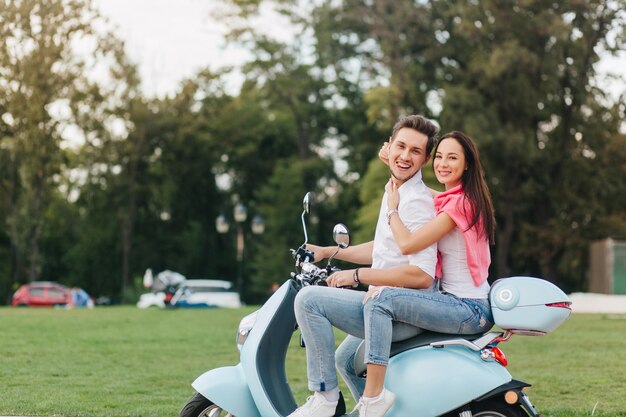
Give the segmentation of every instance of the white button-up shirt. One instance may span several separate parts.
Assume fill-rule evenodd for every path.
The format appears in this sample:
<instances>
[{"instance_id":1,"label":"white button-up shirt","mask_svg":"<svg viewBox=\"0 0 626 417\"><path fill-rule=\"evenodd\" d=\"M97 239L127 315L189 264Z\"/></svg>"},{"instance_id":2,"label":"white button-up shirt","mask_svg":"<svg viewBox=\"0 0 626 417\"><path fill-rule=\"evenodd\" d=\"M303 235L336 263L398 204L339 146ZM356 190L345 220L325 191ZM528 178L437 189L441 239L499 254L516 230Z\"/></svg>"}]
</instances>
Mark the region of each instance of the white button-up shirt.
<instances>
[{"instance_id":1,"label":"white button-up shirt","mask_svg":"<svg viewBox=\"0 0 626 417\"><path fill-rule=\"evenodd\" d=\"M429 275L434 278L437 259L437 247L436 243L415 254L409 255L403 255L395 241L387 217L387 192L385 191L382 202L375 234L374 241L372 268L384 269L408 264L416 266ZM435 218L435 211L431 192L423 182L420 170L418 173L399 187L400 200L398 210L400 218L406 227L412 232Z\"/></svg>"}]
</instances>

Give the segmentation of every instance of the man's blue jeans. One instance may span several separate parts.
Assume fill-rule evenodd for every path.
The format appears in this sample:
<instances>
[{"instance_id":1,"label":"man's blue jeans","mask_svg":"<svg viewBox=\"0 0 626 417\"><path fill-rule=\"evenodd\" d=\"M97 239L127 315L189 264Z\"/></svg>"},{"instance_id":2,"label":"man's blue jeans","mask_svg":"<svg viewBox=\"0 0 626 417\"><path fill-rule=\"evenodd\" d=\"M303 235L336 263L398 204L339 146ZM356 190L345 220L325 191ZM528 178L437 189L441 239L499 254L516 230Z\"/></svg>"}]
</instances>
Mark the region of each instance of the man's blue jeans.
<instances>
[{"instance_id":1,"label":"man's blue jeans","mask_svg":"<svg viewBox=\"0 0 626 417\"><path fill-rule=\"evenodd\" d=\"M307 358L308 388L313 391L326 391L338 387L337 373L335 369L334 340L333 326L353 336L353 339L348 338L341 346L351 341L347 348L353 351L345 353L353 359L358 343L354 344L354 340L363 340L365 336L365 325L363 311L364 307L363 300L366 292L318 286L310 286L302 289L297 295L295 301L295 314L306 345ZM403 340L420 333L421 329L399 323L393 325L393 341ZM354 386L359 379L355 375L352 380L345 380L356 399L360 397L364 383L359 383L359 387ZM342 375L346 379L344 371L346 366L352 367L352 362L348 365L342 361L338 366Z\"/></svg>"}]
</instances>

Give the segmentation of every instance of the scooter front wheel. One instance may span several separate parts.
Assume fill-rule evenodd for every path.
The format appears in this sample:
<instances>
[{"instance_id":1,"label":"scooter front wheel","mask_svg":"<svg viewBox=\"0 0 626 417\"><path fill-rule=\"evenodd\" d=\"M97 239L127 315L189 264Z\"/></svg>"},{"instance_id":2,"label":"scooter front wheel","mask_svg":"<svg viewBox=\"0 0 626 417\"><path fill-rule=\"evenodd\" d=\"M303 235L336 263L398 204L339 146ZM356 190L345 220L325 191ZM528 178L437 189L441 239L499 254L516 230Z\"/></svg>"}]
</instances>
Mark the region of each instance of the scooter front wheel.
<instances>
[{"instance_id":1,"label":"scooter front wheel","mask_svg":"<svg viewBox=\"0 0 626 417\"><path fill-rule=\"evenodd\" d=\"M216 405L197 392L193 397L192 396L180 412L179 417L234 417L232 414Z\"/></svg>"}]
</instances>

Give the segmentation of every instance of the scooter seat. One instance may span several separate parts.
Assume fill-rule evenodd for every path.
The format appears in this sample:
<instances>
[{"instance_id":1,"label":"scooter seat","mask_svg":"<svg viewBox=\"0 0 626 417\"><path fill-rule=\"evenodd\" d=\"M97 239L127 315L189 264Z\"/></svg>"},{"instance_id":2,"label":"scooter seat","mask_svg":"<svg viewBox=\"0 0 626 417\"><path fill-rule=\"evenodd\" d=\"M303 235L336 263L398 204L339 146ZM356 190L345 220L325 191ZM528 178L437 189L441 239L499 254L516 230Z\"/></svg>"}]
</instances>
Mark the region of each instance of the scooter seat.
<instances>
[{"instance_id":1,"label":"scooter seat","mask_svg":"<svg viewBox=\"0 0 626 417\"><path fill-rule=\"evenodd\" d=\"M468 335L450 334L425 331L424 332L413 337L405 340L392 343L391 347L390 356L391 357L408 350L423 346L430 345L431 343L460 338L472 341L484 335L481 333ZM353 364L356 375L364 378L366 370L365 357L365 341L362 341L358 347L354 357L354 364Z\"/></svg>"}]
</instances>

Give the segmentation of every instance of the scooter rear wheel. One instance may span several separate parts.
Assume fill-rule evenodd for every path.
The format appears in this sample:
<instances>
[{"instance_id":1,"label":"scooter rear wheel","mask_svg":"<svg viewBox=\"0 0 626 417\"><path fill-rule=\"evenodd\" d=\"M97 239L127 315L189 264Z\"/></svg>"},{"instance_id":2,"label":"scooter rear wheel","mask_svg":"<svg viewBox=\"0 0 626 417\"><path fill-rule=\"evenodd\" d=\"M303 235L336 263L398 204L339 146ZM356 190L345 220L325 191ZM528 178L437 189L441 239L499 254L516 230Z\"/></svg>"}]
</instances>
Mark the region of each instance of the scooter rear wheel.
<instances>
[{"instance_id":1,"label":"scooter rear wheel","mask_svg":"<svg viewBox=\"0 0 626 417\"><path fill-rule=\"evenodd\" d=\"M192 396L180 412L179 417L234 417L233 415L213 403L197 392L193 397Z\"/></svg>"},{"instance_id":2,"label":"scooter rear wheel","mask_svg":"<svg viewBox=\"0 0 626 417\"><path fill-rule=\"evenodd\" d=\"M529 417L519 404L511 405L503 401L482 401L471 405L473 417Z\"/></svg>"}]
</instances>

